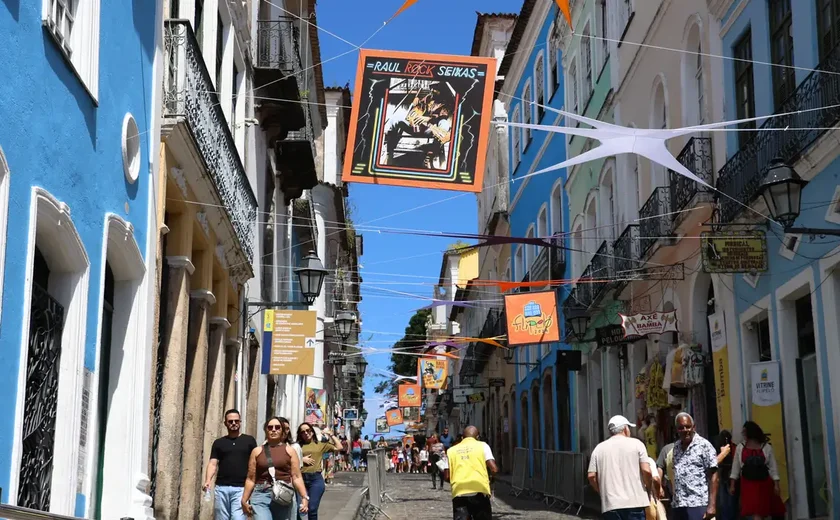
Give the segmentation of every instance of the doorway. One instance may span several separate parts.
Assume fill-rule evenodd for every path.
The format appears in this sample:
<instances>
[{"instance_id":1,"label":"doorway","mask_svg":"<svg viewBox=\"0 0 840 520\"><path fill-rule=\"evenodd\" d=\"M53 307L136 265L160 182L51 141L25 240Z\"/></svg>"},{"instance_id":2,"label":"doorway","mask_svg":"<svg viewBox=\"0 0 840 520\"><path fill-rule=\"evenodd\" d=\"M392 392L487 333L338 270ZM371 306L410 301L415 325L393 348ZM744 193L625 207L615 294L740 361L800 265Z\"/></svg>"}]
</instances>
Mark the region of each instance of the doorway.
<instances>
[{"instance_id":1,"label":"doorway","mask_svg":"<svg viewBox=\"0 0 840 520\"><path fill-rule=\"evenodd\" d=\"M714 367L714 363L704 363L704 382L705 404L707 419L706 421L708 438L713 439L717 438L720 432L715 383L716 380ZM707 296L707 301L705 327L707 332L703 349L703 354L710 359L712 355L711 342L711 331L709 327L709 317L715 314L716 310L715 294L713 285L709 279L709 286Z\"/></svg>"},{"instance_id":2,"label":"doorway","mask_svg":"<svg viewBox=\"0 0 840 520\"><path fill-rule=\"evenodd\" d=\"M94 518L101 518L104 478L105 444L110 405L111 401L109 393L111 353L114 307L114 276L110 265L106 261L103 295L102 317L98 387L98 393L99 397L97 415L98 419L98 456L94 511Z\"/></svg>"}]
</instances>

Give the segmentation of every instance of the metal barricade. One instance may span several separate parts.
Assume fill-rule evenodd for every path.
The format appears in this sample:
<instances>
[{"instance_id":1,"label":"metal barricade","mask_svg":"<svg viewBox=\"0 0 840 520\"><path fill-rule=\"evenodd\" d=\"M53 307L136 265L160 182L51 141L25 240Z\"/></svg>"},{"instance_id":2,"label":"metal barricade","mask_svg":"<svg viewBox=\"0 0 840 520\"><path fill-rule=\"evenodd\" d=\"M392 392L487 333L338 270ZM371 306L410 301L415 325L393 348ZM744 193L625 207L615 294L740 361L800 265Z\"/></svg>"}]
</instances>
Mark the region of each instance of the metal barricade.
<instances>
[{"instance_id":1,"label":"metal barricade","mask_svg":"<svg viewBox=\"0 0 840 520\"><path fill-rule=\"evenodd\" d=\"M527 448L515 448L514 452L513 469L511 487L512 494L518 497L522 492L526 490L526 478L528 474L529 463L528 462L529 457Z\"/></svg>"},{"instance_id":2,"label":"metal barricade","mask_svg":"<svg viewBox=\"0 0 840 520\"><path fill-rule=\"evenodd\" d=\"M541 495L545 495L546 489L546 463L547 450L535 449L533 454L532 490Z\"/></svg>"},{"instance_id":3,"label":"metal barricade","mask_svg":"<svg viewBox=\"0 0 840 520\"><path fill-rule=\"evenodd\" d=\"M386 493L386 475L388 468L388 457L387 450L378 449L368 451L367 462L367 488L362 492L367 495L368 504L376 510L383 513L382 507L385 498L393 502L393 499Z\"/></svg>"},{"instance_id":4,"label":"metal barricade","mask_svg":"<svg viewBox=\"0 0 840 520\"><path fill-rule=\"evenodd\" d=\"M0 518L8 520L84 520L80 518L55 514L22 507L6 505L0 505Z\"/></svg>"},{"instance_id":5,"label":"metal barricade","mask_svg":"<svg viewBox=\"0 0 840 520\"><path fill-rule=\"evenodd\" d=\"M546 499L546 503L551 506L558 501L562 501L561 490L561 474L562 470L561 461L561 452L549 451L546 456L546 488L544 494Z\"/></svg>"}]
</instances>

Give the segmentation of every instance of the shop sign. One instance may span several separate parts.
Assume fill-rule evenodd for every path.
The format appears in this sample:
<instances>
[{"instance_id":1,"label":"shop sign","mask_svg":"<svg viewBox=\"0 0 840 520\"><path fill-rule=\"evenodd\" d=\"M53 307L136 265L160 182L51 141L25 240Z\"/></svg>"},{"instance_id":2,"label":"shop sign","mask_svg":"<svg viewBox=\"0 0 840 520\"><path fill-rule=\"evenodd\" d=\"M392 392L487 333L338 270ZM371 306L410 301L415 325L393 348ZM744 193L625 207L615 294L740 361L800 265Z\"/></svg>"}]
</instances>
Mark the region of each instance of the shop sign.
<instances>
[{"instance_id":1,"label":"shop sign","mask_svg":"<svg viewBox=\"0 0 840 520\"><path fill-rule=\"evenodd\" d=\"M341 366L346 365L346 352L329 352L328 359L328 364L335 366Z\"/></svg>"},{"instance_id":2,"label":"shop sign","mask_svg":"<svg viewBox=\"0 0 840 520\"><path fill-rule=\"evenodd\" d=\"M644 336L648 334L661 334L667 332L678 332L677 324L676 311L669 312L656 312L627 316L619 314L622 320L622 327L624 330L624 337L627 338L634 336Z\"/></svg>"},{"instance_id":3,"label":"shop sign","mask_svg":"<svg viewBox=\"0 0 840 520\"><path fill-rule=\"evenodd\" d=\"M596 328L595 331L595 342L601 347L617 346L639 339L635 336L626 336L624 326L615 324Z\"/></svg>"},{"instance_id":4,"label":"shop sign","mask_svg":"<svg viewBox=\"0 0 840 520\"><path fill-rule=\"evenodd\" d=\"M483 392L479 392L477 393L469 394L467 397L467 402L471 404L476 403L483 402L484 400L484 394Z\"/></svg>"},{"instance_id":5,"label":"shop sign","mask_svg":"<svg viewBox=\"0 0 840 520\"><path fill-rule=\"evenodd\" d=\"M764 231L743 231L721 232L714 233L706 232L701 233L701 246L703 270L708 273L751 273L767 271L768 265L766 235Z\"/></svg>"}]
</instances>

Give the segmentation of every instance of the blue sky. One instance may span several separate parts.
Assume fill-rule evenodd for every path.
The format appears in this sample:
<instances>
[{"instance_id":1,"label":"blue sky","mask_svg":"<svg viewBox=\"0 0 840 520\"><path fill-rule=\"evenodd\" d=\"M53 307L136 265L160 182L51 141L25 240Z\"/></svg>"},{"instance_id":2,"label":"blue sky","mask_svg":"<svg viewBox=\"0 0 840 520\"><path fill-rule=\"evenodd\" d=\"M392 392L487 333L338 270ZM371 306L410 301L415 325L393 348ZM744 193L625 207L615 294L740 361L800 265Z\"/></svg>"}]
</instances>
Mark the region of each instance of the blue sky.
<instances>
[{"instance_id":1,"label":"blue sky","mask_svg":"<svg viewBox=\"0 0 840 520\"><path fill-rule=\"evenodd\" d=\"M355 184L350 187L350 203L353 207L352 218L364 236L364 254L360 259L363 277L361 310L363 343L376 348L387 348L400 338L414 310L425 305L422 300L387 292L396 291L432 297L432 286L439 274L443 249L455 241L450 238L436 238L380 233L375 228L402 228L475 233L477 228L476 199L472 193ZM476 21L476 12L519 12L522 0L419 0L416 4L381 30L365 47L379 49L469 55ZM404 0L320 0L316 6L319 26L357 45L362 43L401 6ZM386 368L390 360L387 352L367 355L369 366L365 381L366 405L369 414L364 433L373 435L374 418L385 414L372 388L382 379L372 376L377 368ZM343 86L346 82L354 83L358 51L323 64L325 86ZM325 61L354 48L321 30L320 34L321 60ZM419 209L394 215L413 208Z\"/></svg>"}]
</instances>

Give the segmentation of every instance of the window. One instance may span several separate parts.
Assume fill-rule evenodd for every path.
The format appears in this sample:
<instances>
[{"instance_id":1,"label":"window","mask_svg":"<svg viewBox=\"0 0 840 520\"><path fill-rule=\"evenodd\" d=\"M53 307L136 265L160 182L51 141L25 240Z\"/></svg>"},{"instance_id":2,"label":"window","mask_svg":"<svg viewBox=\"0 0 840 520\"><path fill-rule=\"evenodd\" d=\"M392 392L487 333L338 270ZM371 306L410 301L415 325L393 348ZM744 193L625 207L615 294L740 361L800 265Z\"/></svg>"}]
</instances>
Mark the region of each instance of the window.
<instances>
[{"instance_id":1,"label":"window","mask_svg":"<svg viewBox=\"0 0 840 520\"><path fill-rule=\"evenodd\" d=\"M544 238L548 236L548 219L547 210L544 206L540 212L538 217L537 226L537 238Z\"/></svg>"},{"instance_id":2,"label":"window","mask_svg":"<svg viewBox=\"0 0 840 520\"><path fill-rule=\"evenodd\" d=\"M525 268L523 247L519 246L516 251L514 259L514 276L519 280L524 279L525 272Z\"/></svg>"},{"instance_id":3,"label":"window","mask_svg":"<svg viewBox=\"0 0 840 520\"><path fill-rule=\"evenodd\" d=\"M239 77L239 72L234 61L233 67L231 106L231 121L230 121L232 132L236 136L237 120L236 108L238 99Z\"/></svg>"},{"instance_id":4,"label":"window","mask_svg":"<svg viewBox=\"0 0 840 520\"><path fill-rule=\"evenodd\" d=\"M619 13L618 14L618 25L617 27L618 33L615 39L622 40L626 32L633 15L632 0L618 0Z\"/></svg>"},{"instance_id":5,"label":"window","mask_svg":"<svg viewBox=\"0 0 840 520\"><path fill-rule=\"evenodd\" d=\"M759 354L759 362L772 361L772 355L770 337L769 320L766 318L757 323L755 329L757 338L757 342Z\"/></svg>"},{"instance_id":6,"label":"window","mask_svg":"<svg viewBox=\"0 0 840 520\"><path fill-rule=\"evenodd\" d=\"M597 7L600 24L600 32L602 48L602 58L601 62L603 67L609 56L609 52L608 29L607 0L598 0Z\"/></svg>"},{"instance_id":7,"label":"window","mask_svg":"<svg viewBox=\"0 0 840 520\"><path fill-rule=\"evenodd\" d=\"M569 100L569 107L572 113L578 114L578 103L577 80L577 70L576 63L573 61L569 68L569 80L567 84ZM568 118L566 119L571 126L575 123Z\"/></svg>"},{"instance_id":8,"label":"window","mask_svg":"<svg viewBox=\"0 0 840 520\"><path fill-rule=\"evenodd\" d=\"M545 75L543 55L539 55L536 60L534 73L536 110L536 123L540 123L545 112L544 104L545 100L544 92L545 86Z\"/></svg>"},{"instance_id":9,"label":"window","mask_svg":"<svg viewBox=\"0 0 840 520\"><path fill-rule=\"evenodd\" d=\"M530 271L536 257L539 248L535 245L528 245L528 251L527 249L526 259L528 271ZM534 238L534 229L533 224L528 230L526 237L530 239Z\"/></svg>"},{"instance_id":10,"label":"window","mask_svg":"<svg viewBox=\"0 0 840 520\"><path fill-rule=\"evenodd\" d=\"M583 31L583 36L581 39L582 65L583 69L582 72L583 86L582 93L585 99L588 99L592 91L592 40L590 37L590 26L587 24Z\"/></svg>"},{"instance_id":11,"label":"window","mask_svg":"<svg viewBox=\"0 0 840 520\"><path fill-rule=\"evenodd\" d=\"M663 83L658 82L655 87L655 92L652 109L652 114L653 118L651 127L663 129L667 128L667 105L665 92ZM663 166L650 160L652 174L652 188L668 185L668 180L667 169Z\"/></svg>"},{"instance_id":12,"label":"window","mask_svg":"<svg viewBox=\"0 0 840 520\"><path fill-rule=\"evenodd\" d=\"M735 68L735 77L736 119L747 119L755 116L755 107L752 57L751 36L751 31L747 31L734 46ZM738 133L739 146L744 146L752 137L752 132L742 131ZM755 129L755 121L738 124L740 130Z\"/></svg>"},{"instance_id":13,"label":"window","mask_svg":"<svg viewBox=\"0 0 840 520\"><path fill-rule=\"evenodd\" d=\"M99 18L100 4L99 0L44 0L42 15L43 22L58 45L60 50L70 63L88 91L95 100L98 96L99 33Z\"/></svg>"},{"instance_id":14,"label":"window","mask_svg":"<svg viewBox=\"0 0 840 520\"><path fill-rule=\"evenodd\" d=\"M791 5L790 0L773 0L769 1L770 17L771 59L773 63L781 66L772 67L772 77L775 109L779 109L796 87L795 75L793 67L793 47L792 26Z\"/></svg>"},{"instance_id":15,"label":"window","mask_svg":"<svg viewBox=\"0 0 840 520\"><path fill-rule=\"evenodd\" d=\"M553 24L550 31L548 45L549 67L549 98L551 98L558 88L559 84L559 79L558 52L559 47L556 32L556 28Z\"/></svg>"},{"instance_id":16,"label":"window","mask_svg":"<svg viewBox=\"0 0 840 520\"><path fill-rule=\"evenodd\" d=\"M697 50L696 63L695 82L697 90L698 102L698 124L703 124L705 121L705 105L703 81L703 57L700 44L698 42Z\"/></svg>"},{"instance_id":17,"label":"window","mask_svg":"<svg viewBox=\"0 0 840 520\"><path fill-rule=\"evenodd\" d=\"M840 42L840 0L817 0L817 18L820 60L822 62Z\"/></svg>"},{"instance_id":18,"label":"window","mask_svg":"<svg viewBox=\"0 0 840 520\"><path fill-rule=\"evenodd\" d=\"M224 22L219 14L217 18L216 49L216 81L215 85L217 94L221 100L222 93L222 69L224 53L225 39L225 29Z\"/></svg>"},{"instance_id":19,"label":"window","mask_svg":"<svg viewBox=\"0 0 840 520\"><path fill-rule=\"evenodd\" d=\"M522 99L523 103L523 124L530 124L532 116L532 106L531 88L530 83L527 83L523 91ZM531 131L527 128L522 128L522 136L523 146L526 150L531 140Z\"/></svg>"},{"instance_id":20,"label":"window","mask_svg":"<svg viewBox=\"0 0 840 520\"><path fill-rule=\"evenodd\" d=\"M551 233L552 235L560 233L563 231L562 198L563 188L561 183L555 187L551 197Z\"/></svg>"},{"instance_id":21,"label":"window","mask_svg":"<svg viewBox=\"0 0 840 520\"><path fill-rule=\"evenodd\" d=\"M204 26L203 21L204 0L194 0L195 3L194 8L194 31L196 39L200 48L203 50L203 30Z\"/></svg>"},{"instance_id":22,"label":"window","mask_svg":"<svg viewBox=\"0 0 840 520\"><path fill-rule=\"evenodd\" d=\"M520 161L521 152L520 141L521 130L511 126L511 141L512 151L511 172L515 171ZM519 106L516 106L512 113L512 121L517 123L520 122L520 117Z\"/></svg>"}]
</instances>

